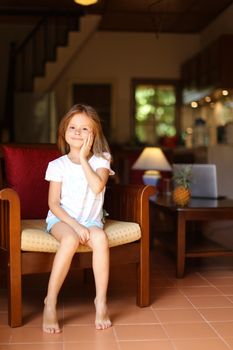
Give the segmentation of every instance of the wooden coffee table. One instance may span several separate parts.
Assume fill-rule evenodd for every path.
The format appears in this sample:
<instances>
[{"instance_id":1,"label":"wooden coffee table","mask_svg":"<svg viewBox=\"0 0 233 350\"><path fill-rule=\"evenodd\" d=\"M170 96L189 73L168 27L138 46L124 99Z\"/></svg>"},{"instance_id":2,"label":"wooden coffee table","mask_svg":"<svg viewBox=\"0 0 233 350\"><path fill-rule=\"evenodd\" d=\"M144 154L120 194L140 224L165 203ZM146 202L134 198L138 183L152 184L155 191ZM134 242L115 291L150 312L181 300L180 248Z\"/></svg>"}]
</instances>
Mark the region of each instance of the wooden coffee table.
<instances>
[{"instance_id":1,"label":"wooden coffee table","mask_svg":"<svg viewBox=\"0 0 233 350\"><path fill-rule=\"evenodd\" d=\"M226 249L219 245L214 243L210 246L204 244L186 249L186 238L189 233L187 229L187 223L191 221L205 221L228 220L233 220L233 200L229 199L192 199L186 207L177 207L172 200L171 196L167 195L158 195L150 198L150 203L151 217L154 210L161 212L165 215L172 215L175 219L175 225L173 235L176 234L175 246L176 254L176 272L177 278L181 278L184 276L185 268L185 260L189 257L201 257L224 256L233 256L233 251L229 249ZM154 222L155 231L156 229L156 222Z\"/></svg>"}]
</instances>

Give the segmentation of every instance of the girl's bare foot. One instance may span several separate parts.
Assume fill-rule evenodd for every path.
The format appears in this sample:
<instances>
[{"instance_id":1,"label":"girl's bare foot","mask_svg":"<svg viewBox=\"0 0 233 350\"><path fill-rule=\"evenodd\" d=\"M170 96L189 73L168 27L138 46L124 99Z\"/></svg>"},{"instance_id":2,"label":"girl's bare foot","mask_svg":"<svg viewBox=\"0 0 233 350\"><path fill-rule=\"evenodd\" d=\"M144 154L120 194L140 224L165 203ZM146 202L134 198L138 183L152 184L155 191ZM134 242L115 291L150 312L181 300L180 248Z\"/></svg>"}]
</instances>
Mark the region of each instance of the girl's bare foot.
<instances>
[{"instance_id":1,"label":"girl's bare foot","mask_svg":"<svg viewBox=\"0 0 233 350\"><path fill-rule=\"evenodd\" d=\"M60 333L61 331L60 327L59 327L57 319L56 307L55 303L54 305L47 302L47 301L45 298L44 304L45 304L44 308L43 319L43 331L47 333L54 334Z\"/></svg>"},{"instance_id":2,"label":"girl's bare foot","mask_svg":"<svg viewBox=\"0 0 233 350\"><path fill-rule=\"evenodd\" d=\"M108 315L106 301L101 300L97 300L97 297L94 302L95 303L96 311L96 316L95 323L96 329L101 330L109 328L112 324L110 320Z\"/></svg>"}]
</instances>

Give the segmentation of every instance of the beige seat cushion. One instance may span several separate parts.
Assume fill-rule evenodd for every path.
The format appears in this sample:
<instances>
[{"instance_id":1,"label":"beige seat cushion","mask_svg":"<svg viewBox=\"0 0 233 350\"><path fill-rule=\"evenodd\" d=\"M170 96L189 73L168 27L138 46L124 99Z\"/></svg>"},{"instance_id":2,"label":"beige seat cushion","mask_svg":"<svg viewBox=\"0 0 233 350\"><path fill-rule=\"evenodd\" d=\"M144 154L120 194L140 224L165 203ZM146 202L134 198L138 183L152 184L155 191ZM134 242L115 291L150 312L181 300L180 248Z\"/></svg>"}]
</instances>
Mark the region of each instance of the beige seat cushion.
<instances>
[{"instance_id":1,"label":"beige seat cushion","mask_svg":"<svg viewBox=\"0 0 233 350\"><path fill-rule=\"evenodd\" d=\"M56 252L59 246L59 242L50 234L46 232L46 225L45 220L22 220L21 250L26 251L51 252ZM140 227L137 223L118 221L110 220L106 220L105 227L105 231L108 237L109 241L109 247L112 247L132 242L138 240L141 236L141 232ZM80 245L77 252L87 252L92 250L86 246Z\"/></svg>"}]
</instances>

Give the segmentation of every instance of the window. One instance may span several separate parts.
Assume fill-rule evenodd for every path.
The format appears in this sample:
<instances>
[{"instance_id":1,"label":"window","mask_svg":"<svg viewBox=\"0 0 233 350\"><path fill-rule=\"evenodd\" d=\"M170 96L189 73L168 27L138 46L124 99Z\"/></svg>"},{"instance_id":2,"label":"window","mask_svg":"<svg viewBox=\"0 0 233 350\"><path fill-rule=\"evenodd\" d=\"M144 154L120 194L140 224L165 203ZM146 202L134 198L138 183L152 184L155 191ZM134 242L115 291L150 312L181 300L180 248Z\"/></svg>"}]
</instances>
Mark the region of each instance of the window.
<instances>
[{"instance_id":1,"label":"window","mask_svg":"<svg viewBox=\"0 0 233 350\"><path fill-rule=\"evenodd\" d=\"M142 144L155 145L160 143L163 138L176 136L177 131L177 117L176 119L178 100L178 93L177 82L171 81L165 81L147 80L133 80L133 132L137 143Z\"/></svg>"}]
</instances>

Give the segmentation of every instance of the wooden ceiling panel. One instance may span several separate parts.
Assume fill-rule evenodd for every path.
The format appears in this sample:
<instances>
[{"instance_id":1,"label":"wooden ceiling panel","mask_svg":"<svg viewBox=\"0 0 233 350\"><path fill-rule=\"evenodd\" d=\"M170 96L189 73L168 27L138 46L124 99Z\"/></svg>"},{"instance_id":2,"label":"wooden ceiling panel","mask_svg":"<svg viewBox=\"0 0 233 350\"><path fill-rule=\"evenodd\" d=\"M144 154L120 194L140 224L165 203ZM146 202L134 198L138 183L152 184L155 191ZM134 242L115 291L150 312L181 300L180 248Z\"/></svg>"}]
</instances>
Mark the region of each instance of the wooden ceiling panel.
<instances>
[{"instance_id":1,"label":"wooden ceiling panel","mask_svg":"<svg viewBox=\"0 0 233 350\"><path fill-rule=\"evenodd\" d=\"M100 21L99 30L151 32L157 31L167 33L196 33L202 30L222 12L229 6L233 4L233 0L99 0L97 4L85 7L75 4L73 0L0 0L0 15L1 21L10 23L16 15L22 18L26 16L40 16L52 10L60 11L69 11L82 10L88 14L98 14L102 16L102 20Z\"/></svg>"},{"instance_id":2,"label":"wooden ceiling panel","mask_svg":"<svg viewBox=\"0 0 233 350\"><path fill-rule=\"evenodd\" d=\"M223 11L230 5L232 4L232 1L230 0L218 0L220 1L212 0L200 0L198 1L194 1L192 9L192 12L201 13L202 15L206 13L210 13L210 12L216 15L217 15Z\"/></svg>"},{"instance_id":3,"label":"wooden ceiling panel","mask_svg":"<svg viewBox=\"0 0 233 350\"><path fill-rule=\"evenodd\" d=\"M129 13L131 14L115 13L113 14L109 13L108 16L104 15L99 27L100 30L106 31L128 31L137 32L141 31L146 32L153 32L154 30L151 20L150 16L147 14L135 14ZM120 22L120 27L119 25Z\"/></svg>"},{"instance_id":4,"label":"wooden ceiling panel","mask_svg":"<svg viewBox=\"0 0 233 350\"><path fill-rule=\"evenodd\" d=\"M156 1L148 1L149 3L149 7L152 12L173 13L177 13L177 14L185 12L190 8L193 2L193 0L162 0L158 0Z\"/></svg>"},{"instance_id":5,"label":"wooden ceiling panel","mask_svg":"<svg viewBox=\"0 0 233 350\"><path fill-rule=\"evenodd\" d=\"M147 11L148 4L151 2L148 0L135 1L131 0L109 0L111 1L106 1L106 11L111 12L123 12L127 13L134 12L143 12Z\"/></svg>"},{"instance_id":6,"label":"wooden ceiling panel","mask_svg":"<svg viewBox=\"0 0 233 350\"><path fill-rule=\"evenodd\" d=\"M176 18L176 20L172 25L167 27L167 32L186 33L197 33L201 31L202 31L206 24L206 18L197 14L184 14L186 15L179 17L181 18ZM162 29L163 32L165 32L165 29Z\"/></svg>"}]
</instances>

